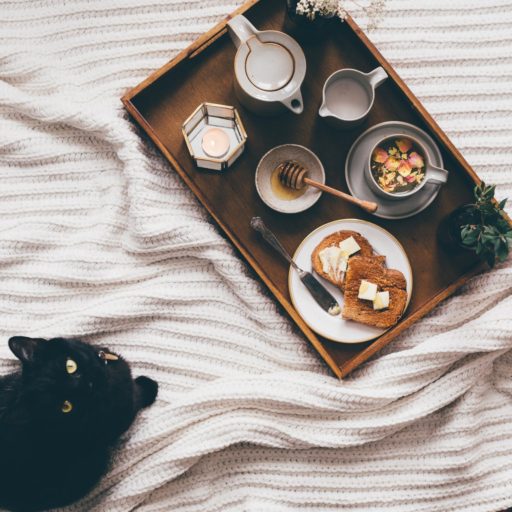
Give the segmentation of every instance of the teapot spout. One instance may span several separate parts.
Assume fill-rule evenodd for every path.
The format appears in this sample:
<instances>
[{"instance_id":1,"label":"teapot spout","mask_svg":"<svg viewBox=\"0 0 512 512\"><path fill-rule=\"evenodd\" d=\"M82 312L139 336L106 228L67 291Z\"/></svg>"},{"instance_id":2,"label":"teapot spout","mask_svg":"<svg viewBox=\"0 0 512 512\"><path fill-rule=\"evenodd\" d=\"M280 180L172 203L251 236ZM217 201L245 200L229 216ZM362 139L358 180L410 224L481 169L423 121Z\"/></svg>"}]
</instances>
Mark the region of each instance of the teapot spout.
<instances>
[{"instance_id":1,"label":"teapot spout","mask_svg":"<svg viewBox=\"0 0 512 512\"><path fill-rule=\"evenodd\" d=\"M236 48L243 44L250 38L260 33L244 15L238 15L228 22L227 26L229 34Z\"/></svg>"},{"instance_id":2,"label":"teapot spout","mask_svg":"<svg viewBox=\"0 0 512 512\"><path fill-rule=\"evenodd\" d=\"M281 101L281 103L295 114L301 114L304 108L302 95L300 89L291 97Z\"/></svg>"}]
</instances>

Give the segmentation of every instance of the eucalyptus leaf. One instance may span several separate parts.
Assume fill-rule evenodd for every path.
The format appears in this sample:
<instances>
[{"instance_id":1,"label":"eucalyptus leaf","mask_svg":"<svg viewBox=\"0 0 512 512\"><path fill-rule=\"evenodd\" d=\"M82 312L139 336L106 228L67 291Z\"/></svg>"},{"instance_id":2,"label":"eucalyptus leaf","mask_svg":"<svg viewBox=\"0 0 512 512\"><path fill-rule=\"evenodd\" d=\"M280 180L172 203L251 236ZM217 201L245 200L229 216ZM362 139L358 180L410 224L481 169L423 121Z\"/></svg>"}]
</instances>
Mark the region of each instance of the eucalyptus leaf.
<instances>
[{"instance_id":1,"label":"eucalyptus leaf","mask_svg":"<svg viewBox=\"0 0 512 512\"><path fill-rule=\"evenodd\" d=\"M507 257L509 253L509 248L508 244L505 244L500 242L496 250L496 255L499 261L504 261Z\"/></svg>"},{"instance_id":2,"label":"eucalyptus leaf","mask_svg":"<svg viewBox=\"0 0 512 512\"><path fill-rule=\"evenodd\" d=\"M497 237L495 235L491 234L482 234L481 237L482 242L485 243L492 242L493 244L496 239L497 241Z\"/></svg>"},{"instance_id":3,"label":"eucalyptus leaf","mask_svg":"<svg viewBox=\"0 0 512 512\"><path fill-rule=\"evenodd\" d=\"M501 218L498 218L496 222L496 226L500 232L501 233L505 233L512 230L511 226L509 224L504 218L500 217Z\"/></svg>"},{"instance_id":4,"label":"eucalyptus leaf","mask_svg":"<svg viewBox=\"0 0 512 512\"><path fill-rule=\"evenodd\" d=\"M495 235L499 234L499 232L496 227L497 226L488 225L487 226L483 226L482 231L483 232L487 234L495 234Z\"/></svg>"},{"instance_id":5,"label":"eucalyptus leaf","mask_svg":"<svg viewBox=\"0 0 512 512\"><path fill-rule=\"evenodd\" d=\"M480 233L479 230L473 229L464 234L463 236L461 232L461 238L462 242L466 245L470 245L474 244L477 240Z\"/></svg>"},{"instance_id":6,"label":"eucalyptus leaf","mask_svg":"<svg viewBox=\"0 0 512 512\"><path fill-rule=\"evenodd\" d=\"M469 234L473 228L472 227L468 225L465 225L461 227L461 238L463 238Z\"/></svg>"}]
</instances>

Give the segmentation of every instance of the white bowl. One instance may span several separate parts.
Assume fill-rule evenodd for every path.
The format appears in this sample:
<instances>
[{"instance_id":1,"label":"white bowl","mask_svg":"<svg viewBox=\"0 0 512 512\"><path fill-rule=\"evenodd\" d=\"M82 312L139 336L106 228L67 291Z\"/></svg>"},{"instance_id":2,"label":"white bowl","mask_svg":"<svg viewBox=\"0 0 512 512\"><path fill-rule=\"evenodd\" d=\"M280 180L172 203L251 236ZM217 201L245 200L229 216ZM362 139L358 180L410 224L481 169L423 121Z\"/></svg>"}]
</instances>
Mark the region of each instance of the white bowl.
<instances>
[{"instance_id":1,"label":"white bowl","mask_svg":"<svg viewBox=\"0 0 512 512\"><path fill-rule=\"evenodd\" d=\"M321 190L308 186L305 192L300 197L290 200L285 200L278 197L274 192L271 185L271 177L273 172L278 165L286 161L294 161L298 163L308 170L308 177L325 185L325 172L322 164L319 158L311 151L303 146L292 144L285 144L272 149L263 156L258 165L255 176L255 183L258 194L264 203L272 209L279 212L288 214L301 212L311 207L318 201L322 194Z\"/></svg>"}]
</instances>

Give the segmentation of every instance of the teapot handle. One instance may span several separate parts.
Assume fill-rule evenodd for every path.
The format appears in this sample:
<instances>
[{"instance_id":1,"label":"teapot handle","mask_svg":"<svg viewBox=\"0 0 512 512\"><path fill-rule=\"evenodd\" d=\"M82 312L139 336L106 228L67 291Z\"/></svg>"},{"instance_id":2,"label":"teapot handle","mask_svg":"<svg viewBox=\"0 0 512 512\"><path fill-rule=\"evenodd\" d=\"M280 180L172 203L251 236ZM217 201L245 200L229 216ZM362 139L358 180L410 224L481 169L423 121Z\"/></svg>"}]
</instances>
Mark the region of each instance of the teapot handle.
<instances>
[{"instance_id":1,"label":"teapot handle","mask_svg":"<svg viewBox=\"0 0 512 512\"><path fill-rule=\"evenodd\" d=\"M246 17L242 15L238 15L228 22L227 26L229 35L237 49L243 44L251 37L256 36L259 32Z\"/></svg>"},{"instance_id":2,"label":"teapot handle","mask_svg":"<svg viewBox=\"0 0 512 512\"><path fill-rule=\"evenodd\" d=\"M304 108L302 95L300 89L298 89L293 96L282 100L281 103L290 110L297 115L302 113Z\"/></svg>"}]
</instances>

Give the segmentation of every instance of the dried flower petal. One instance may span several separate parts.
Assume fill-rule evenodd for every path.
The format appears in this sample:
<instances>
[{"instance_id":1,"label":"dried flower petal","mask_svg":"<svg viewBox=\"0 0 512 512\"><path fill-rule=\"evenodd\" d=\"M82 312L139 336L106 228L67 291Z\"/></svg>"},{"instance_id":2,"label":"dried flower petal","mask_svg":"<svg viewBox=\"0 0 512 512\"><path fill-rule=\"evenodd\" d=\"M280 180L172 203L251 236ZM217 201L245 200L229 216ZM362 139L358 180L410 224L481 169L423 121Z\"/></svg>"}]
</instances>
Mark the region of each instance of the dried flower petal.
<instances>
[{"instance_id":1,"label":"dried flower petal","mask_svg":"<svg viewBox=\"0 0 512 512\"><path fill-rule=\"evenodd\" d=\"M400 139L396 141L396 143L400 151L400 152L405 153L409 151L412 147L412 142L408 139Z\"/></svg>"},{"instance_id":2,"label":"dried flower petal","mask_svg":"<svg viewBox=\"0 0 512 512\"><path fill-rule=\"evenodd\" d=\"M408 161L412 168L420 168L424 167L424 162L423 157L416 152L411 152Z\"/></svg>"},{"instance_id":3,"label":"dried flower petal","mask_svg":"<svg viewBox=\"0 0 512 512\"><path fill-rule=\"evenodd\" d=\"M397 173L387 173L384 177L384 183L387 185L393 182L395 178L396 174Z\"/></svg>"},{"instance_id":4,"label":"dried flower petal","mask_svg":"<svg viewBox=\"0 0 512 512\"><path fill-rule=\"evenodd\" d=\"M400 162L400 161L393 157L389 157L386 161L384 165L387 170L391 171L395 171L398 169Z\"/></svg>"},{"instance_id":5,"label":"dried flower petal","mask_svg":"<svg viewBox=\"0 0 512 512\"><path fill-rule=\"evenodd\" d=\"M386 151L379 147L377 147L374 151L372 157L373 160L378 163L385 163L388 158L388 154Z\"/></svg>"},{"instance_id":6,"label":"dried flower petal","mask_svg":"<svg viewBox=\"0 0 512 512\"><path fill-rule=\"evenodd\" d=\"M407 176L411 174L412 168L408 162L403 160L399 163L398 169L398 173L402 176Z\"/></svg>"}]
</instances>

